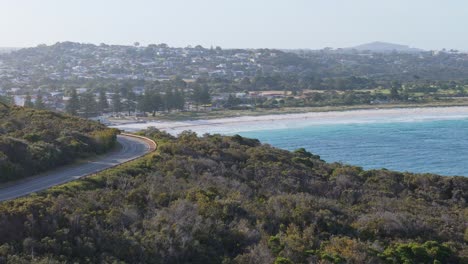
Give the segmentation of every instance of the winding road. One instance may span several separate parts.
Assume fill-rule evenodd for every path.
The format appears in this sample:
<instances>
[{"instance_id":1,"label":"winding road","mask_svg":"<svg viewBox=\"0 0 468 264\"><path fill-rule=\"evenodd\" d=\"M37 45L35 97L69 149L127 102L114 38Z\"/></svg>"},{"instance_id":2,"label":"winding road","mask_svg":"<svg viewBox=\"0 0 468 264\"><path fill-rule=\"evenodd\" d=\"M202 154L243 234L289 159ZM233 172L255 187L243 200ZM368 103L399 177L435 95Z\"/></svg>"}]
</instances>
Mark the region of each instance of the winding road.
<instances>
[{"instance_id":1,"label":"winding road","mask_svg":"<svg viewBox=\"0 0 468 264\"><path fill-rule=\"evenodd\" d=\"M150 152L156 148L155 143L148 139L127 135L118 135L117 140L121 147L117 150L109 153L94 160L84 163L72 165L61 168L51 171L17 182L9 183L5 186L0 188L0 201L10 200L49 188L58 185L81 178L82 177L99 172L142 156Z\"/></svg>"}]
</instances>

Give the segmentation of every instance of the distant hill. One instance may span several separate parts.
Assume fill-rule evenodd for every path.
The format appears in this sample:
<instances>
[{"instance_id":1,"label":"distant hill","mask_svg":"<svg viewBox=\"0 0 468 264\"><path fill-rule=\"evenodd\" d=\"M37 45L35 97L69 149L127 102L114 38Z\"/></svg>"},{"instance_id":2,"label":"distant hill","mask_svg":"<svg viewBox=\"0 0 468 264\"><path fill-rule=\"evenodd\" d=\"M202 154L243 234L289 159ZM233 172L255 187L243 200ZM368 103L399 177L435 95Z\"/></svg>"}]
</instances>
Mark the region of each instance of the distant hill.
<instances>
[{"instance_id":1,"label":"distant hill","mask_svg":"<svg viewBox=\"0 0 468 264\"><path fill-rule=\"evenodd\" d=\"M382 42L372 42L353 47L347 48L344 50L348 50L369 51L379 53L397 52L406 53L416 53L424 51L424 50L416 48L413 48L406 45L397 44Z\"/></svg>"},{"instance_id":2,"label":"distant hill","mask_svg":"<svg viewBox=\"0 0 468 264\"><path fill-rule=\"evenodd\" d=\"M0 54L3 53L9 53L20 49L22 48L18 48L4 47L0 47Z\"/></svg>"}]
</instances>

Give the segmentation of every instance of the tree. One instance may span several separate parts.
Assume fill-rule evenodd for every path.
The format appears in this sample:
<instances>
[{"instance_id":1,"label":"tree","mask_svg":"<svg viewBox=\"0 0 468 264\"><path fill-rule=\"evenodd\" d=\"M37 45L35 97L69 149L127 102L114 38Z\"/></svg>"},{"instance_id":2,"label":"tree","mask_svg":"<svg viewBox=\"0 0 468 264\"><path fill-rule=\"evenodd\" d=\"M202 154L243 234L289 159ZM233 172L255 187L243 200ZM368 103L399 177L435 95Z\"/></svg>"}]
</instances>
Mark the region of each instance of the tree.
<instances>
[{"instance_id":1,"label":"tree","mask_svg":"<svg viewBox=\"0 0 468 264\"><path fill-rule=\"evenodd\" d=\"M229 94L228 98L225 104L225 107L232 107L236 106L240 104L240 102L239 98L237 98L231 94Z\"/></svg>"},{"instance_id":2,"label":"tree","mask_svg":"<svg viewBox=\"0 0 468 264\"><path fill-rule=\"evenodd\" d=\"M161 110L161 109L163 106L163 100L161 94L157 93L154 93L151 98L151 106L153 113L153 117L155 114L155 112Z\"/></svg>"},{"instance_id":3,"label":"tree","mask_svg":"<svg viewBox=\"0 0 468 264\"><path fill-rule=\"evenodd\" d=\"M121 97L119 92L117 92L113 94L112 99L112 106L113 112L118 113L122 111L122 106Z\"/></svg>"},{"instance_id":4,"label":"tree","mask_svg":"<svg viewBox=\"0 0 468 264\"><path fill-rule=\"evenodd\" d=\"M453 254L452 250L446 245L440 243L436 241L426 241L425 243L421 244L415 242L405 243L397 243L388 247L381 255L383 258L394 261L394 263L450 263L450 258Z\"/></svg>"},{"instance_id":5,"label":"tree","mask_svg":"<svg viewBox=\"0 0 468 264\"><path fill-rule=\"evenodd\" d=\"M397 82L394 82L392 85L390 93L390 98L393 100L398 100L400 97L399 92L399 88L401 88L401 84Z\"/></svg>"},{"instance_id":6,"label":"tree","mask_svg":"<svg viewBox=\"0 0 468 264\"><path fill-rule=\"evenodd\" d=\"M167 89L164 97L164 101L165 107L167 111L171 111L174 107L175 103L173 90L171 89Z\"/></svg>"},{"instance_id":7,"label":"tree","mask_svg":"<svg viewBox=\"0 0 468 264\"><path fill-rule=\"evenodd\" d=\"M31 108L35 107L34 106L34 102L33 104L32 99L29 92L26 95L24 103L24 107Z\"/></svg>"},{"instance_id":8,"label":"tree","mask_svg":"<svg viewBox=\"0 0 468 264\"><path fill-rule=\"evenodd\" d=\"M200 104L207 104L211 103L211 96L209 92L209 88L206 86L203 87L203 88L198 85L196 85L193 90L192 99L195 103L197 107L197 110Z\"/></svg>"},{"instance_id":9,"label":"tree","mask_svg":"<svg viewBox=\"0 0 468 264\"><path fill-rule=\"evenodd\" d=\"M35 106L36 109L44 109L46 108L44 103L43 100L42 92L40 91L39 91L36 97Z\"/></svg>"},{"instance_id":10,"label":"tree","mask_svg":"<svg viewBox=\"0 0 468 264\"><path fill-rule=\"evenodd\" d=\"M201 91L200 97L199 98L199 102L202 104L210 104L211 102L211 96L209 92L209 89L206 85Z\"/></svg>"},{"instance_id":11,"label":"tree","mask_svg":"<svg viewBox=\"0 0 468 264\"><path fill-rule=\"evenodd\" d=\"M184 110L185 102L185 96L183 92L183 90L176 89L174 95L174 108L180 110Z\"/></svg>"},{"instance_id":12,"label":"tree","mask_svg":"<svg viewBox=\"0 0 468 264\"><path fill-rule=\"evenodd\" d=\"M180 76L176 76L175 78L171 79L170 84L171 82L171 87L178 88L186 88L187 84Z\"/></svg>"},{"instance_id":13,"label":"tree","mask_svg":"<svg viewBox=\"0 0 468 264\"><path fill-rule=\"evenodd\" d=\"M99 94L98 103L98 108L99 112L103 113L104 112L109 108L109 105L106 94L104 90L100 90Z\"/></svg>"},{"instance_id":14,"label":"tree","mask_svg":"<svg viewBox=\"0 0 468 264\"><path fill-rule=\"evenodd\" d=\"M251 82L249 78L247 77L245 77L241 80L240 85L243 89L249 89L251 85Z\"/></svg>"},{"instance_id":15,"label":"tree","mask_svg":"<svg viewBox=\"0 0 468 264\"><path fill-rule=\"evenodd\" d=\"M8 101L9 103L9 99L8 98L4 96L0 96L0 105L4 106L5 108L9 108Z\"/></svg>"},{"instance_id":16,"label":"tree","mask_svg":"<svg viewBox=\"0 0 468 264\"><path fill-rule=\"evenodd\" d=\"M35 252L35 248L37 245L38 244L37 241L30 237L27 237L27 238L23 240L23 247L26 252L30 253L30 255L34 260Z\"/></svg>"},{"instance_id":17,"label":"tree","mask_svg":"<svg viewBox=\"0 0 468 264\"><path fill-rule=\"evenodd\" d=\"M154 117L156 113L156 111L160 110L163 104L162 99L160 94L155 92L155 91L148 89L146 89L144 95L140 97L138 107L140 111L147 112L151 112Z\"/></svg>"},{"instance_id":18,"label":"tree","mask_svg":"<svg viewBox=\"0 0 468 264\"><path fill-rule=\"evenodd\" d=\"M199 104L201 93L201 88L197 83L193 88L192 93L191 99L195 104L198 111Z\"/></svg>"},{"instance_id":19,"label":"tree","mask_svg":"<svg viewBox=\"0 0 468 264\"><path fill-rule=\"evenodd\" d=\"M136 96L134 92L130 90L126 93L123 103L124 110L128 111L128 114L131 115L131 111L135 111L137 105Z\"/></svg>"},{"instance_id":20,"label":"tree","mask_svg":"<svg viewBox=\"0 0 468 264\"><path fill-rule=\"evenodd\" d=\"M399 97L399 92L397 87L392 87L390 93L390 98L394 100L397 100Z\"/></svg>"},{"instance_id":21,"label":"tree","mask_svg":"<svg viewBox=\"0 0 468 264\"><path fill-rule=\"evenodd\" d=\"M94 94L90 92L89 92L82 94L80 98L80 103L82 107L83 112L85 117L90 117L92 113L95 113L97 106L96 100Z\"/></svg>"},{"instance_id":22,"label":"tree","mask_svg":"<svg viewBox=\"0 0 468 264\"><path fill-rule=\"evenodd\" d=\"M78 112L80 108L80 102L76 89L71 90L71 94L70 98L67 103L66 108L66 112L69 114L73 115L77 115Z\"/></svg>"}]
</instances>

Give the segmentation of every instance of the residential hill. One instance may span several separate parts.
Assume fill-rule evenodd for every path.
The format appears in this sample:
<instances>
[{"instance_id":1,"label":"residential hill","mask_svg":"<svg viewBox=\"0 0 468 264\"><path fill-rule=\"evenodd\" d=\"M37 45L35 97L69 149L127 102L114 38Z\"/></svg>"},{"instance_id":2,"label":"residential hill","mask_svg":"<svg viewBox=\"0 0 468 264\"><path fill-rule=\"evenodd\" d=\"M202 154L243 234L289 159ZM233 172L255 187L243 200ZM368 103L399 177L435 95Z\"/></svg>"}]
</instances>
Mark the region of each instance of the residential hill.
<instances>
[{"instance_id":1,"label":"residential hill","mask_svg":"<svg viewBox=\"0 0 468 264\"><path fill-rule=\"evenodd\" d=\"M372 42L348 48L345 50L349 50L368 51L378 53L388 53L392 52L407 53L414 53L423 52L424 50L416 48L412 48L406 45L395 44L391 43L381 42Z\"/></svg>"},{"instance_id":2,"label":"residential hill","mask_svg":"<svg viewBox=\"0 0 468 264\"><path fill-rule=\"evenodd\" d=\"M0 104L0 182L15 180L33 175L58 166L70 163L77 159L105 152L114 146L117 131L95 122L47 111L18 107L9 107Z\"/></svg>"},{"instance_id":3,"label":"residential hill","mask_svg":"<svg viewBox=\"0 0 468 264\"><path fill-rule=\"evenodd\" d=\"M8 53L21 49L19 48L3 47L2 47L0 47L0 54L3 53Z\"/></svg>"},{"instance_id":4,"label":"residential hill","mask_svg":"<svg viewBox=\"0 0 468 264\"><path fill-rule=\"evenodd\" d=\"M364 170L358 167L323 162L319 157L301 149L291 152L264 145L257 140L234 136L206 135L201 138L187 131L177 138L155 130L148 130L143 134L158 141L158 152L111 170L52 189L41 194L0 204L0 238L0 262L17 263L269 263L468 263L468 237L467 222L468 178L394 172L386 170Z\"/></svg>"}]
</instances>

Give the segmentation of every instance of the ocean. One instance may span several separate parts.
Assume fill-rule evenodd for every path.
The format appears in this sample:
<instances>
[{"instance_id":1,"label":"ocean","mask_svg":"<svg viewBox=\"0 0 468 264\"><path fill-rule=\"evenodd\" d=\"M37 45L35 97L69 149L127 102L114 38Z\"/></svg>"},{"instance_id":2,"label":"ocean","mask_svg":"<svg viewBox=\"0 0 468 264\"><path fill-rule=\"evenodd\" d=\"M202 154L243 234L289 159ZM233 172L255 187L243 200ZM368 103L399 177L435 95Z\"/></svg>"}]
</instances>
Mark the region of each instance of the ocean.
<instances>
[{"instance_id":1,"label":"ocean","mask_svg":"<svg viewBox=\"0 0 468 264\"><path fill-rule=\"evenodd\" d=\"M294 150L302 147L315 154L320 155L326 162L341 162L347 164L360 166L366 169L377 169L384 168L392 170L422 173L431 173L450 176L468 176L468 107L434 107L432 108L406 108L358 110L338 112L322 112L269 116L242 116L234 118L227 118L206 120L170 121L158 121L143 123L118 125L114 127L128 131L137 131L152 126L176 135L185 130L191 130L201 135L205 133L216 133L228 135L239 134L243 136L260 139L264 143L288 150Z\"/></svg>"},{"instance_id":2,"label":"ocean","mask_svg":"<svg viewBox=\"0 0 468 264\"><path fill-rule=\"evenodd\" d=\"M301 127L244 131L237 133L243 136L258 139L273 146L289 150L294 150L302 147L315 154L320 155L326 162L340 162L360 166L366 169L376 169L385 168L391 170L425 173L431 173L450 176L468 176L468 119L455 120L422 121L412 122L370 123L311 125Z\"/></svg>"}]
</instances>

